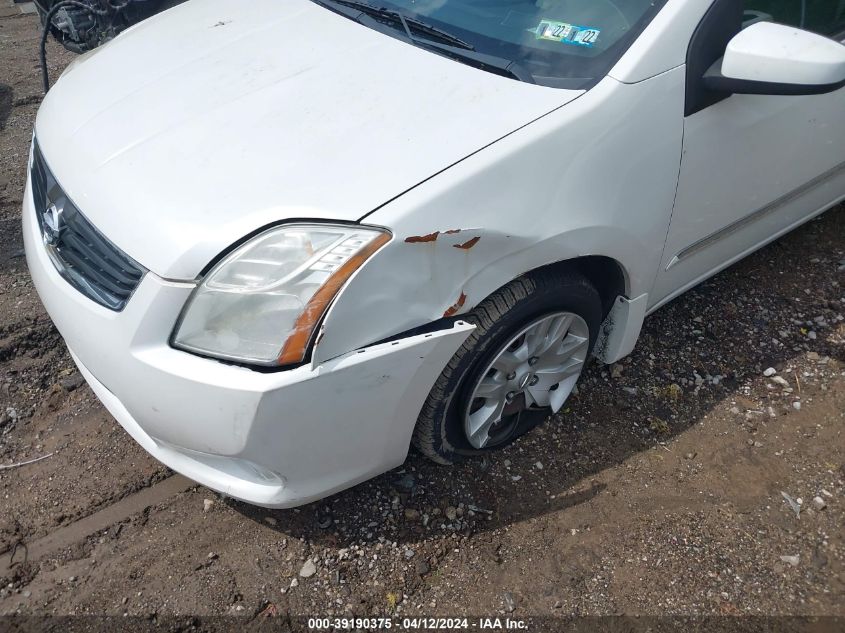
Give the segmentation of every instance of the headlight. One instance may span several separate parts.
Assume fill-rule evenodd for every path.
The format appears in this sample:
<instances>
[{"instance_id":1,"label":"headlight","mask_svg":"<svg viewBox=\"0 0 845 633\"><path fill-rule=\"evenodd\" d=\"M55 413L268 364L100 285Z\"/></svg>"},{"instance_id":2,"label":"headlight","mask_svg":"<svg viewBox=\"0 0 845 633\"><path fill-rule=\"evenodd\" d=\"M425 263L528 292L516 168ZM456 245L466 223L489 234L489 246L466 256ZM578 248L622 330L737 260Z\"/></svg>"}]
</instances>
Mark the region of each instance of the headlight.
<instances>
[{"instance_id":1,"label":"headlight","mask_svg":"<svg viewBox=\"0 0 845 633\"><path fill-rule=\"evenodd\" d=\"M315 329L332 300L351 275L391 237L384 231L356 226L301 224L273 228L253 238L227 256L212 269L191 296L178 323L173 340L173 346L200 354L248 363L271 366L302 362Z\"/></svg>"}]
</instances>

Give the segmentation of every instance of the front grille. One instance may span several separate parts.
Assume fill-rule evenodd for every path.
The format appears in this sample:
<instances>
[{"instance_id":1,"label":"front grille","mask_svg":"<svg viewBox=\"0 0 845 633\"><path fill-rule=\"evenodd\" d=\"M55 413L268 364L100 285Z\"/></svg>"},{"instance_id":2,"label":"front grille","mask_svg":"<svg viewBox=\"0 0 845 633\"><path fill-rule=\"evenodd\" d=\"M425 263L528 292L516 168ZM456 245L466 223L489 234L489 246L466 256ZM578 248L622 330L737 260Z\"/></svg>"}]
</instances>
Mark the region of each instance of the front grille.
<instances>
[{"instance_id":1,"label":"front grille","mask_svg":"<svg viewBox=\"0 0 845 633\"><path fill-rule=\"evenodd\" d=\"M31 173L32 190L36 213L46 249L57 270L69 283L86 296L101 305L115 311L121 311L140 281L146 270L115 246L90 223L67 196L49 170L36 143L33 149Z\"/></svg>"}]
</instances>

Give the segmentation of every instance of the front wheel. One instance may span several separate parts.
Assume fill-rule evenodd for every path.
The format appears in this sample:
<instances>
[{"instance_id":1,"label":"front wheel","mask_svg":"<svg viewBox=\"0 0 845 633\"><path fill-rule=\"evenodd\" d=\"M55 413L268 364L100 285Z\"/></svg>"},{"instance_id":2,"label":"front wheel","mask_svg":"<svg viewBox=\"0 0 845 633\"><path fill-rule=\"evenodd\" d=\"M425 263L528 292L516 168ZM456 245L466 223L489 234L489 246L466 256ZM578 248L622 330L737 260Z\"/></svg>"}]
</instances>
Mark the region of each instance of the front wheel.
<instances>
[{"instance_id":1,"label":"front wheel","mask_svg":"<svg viewBox=\"0 0 845 633\"><path fill-rule=\"evenodd\" d=\"M413 444L424 454L435 461L447 464L507 445L546 418L550 412L559 410L573 389L594 345L602 317L602 300L596 289L582 276L570 272L562 274L546 270L528 274L512 282L486 299L464 318L477 327L450 361L433 387L423 407L414 432Z\"/></svg>"}]
</instances>

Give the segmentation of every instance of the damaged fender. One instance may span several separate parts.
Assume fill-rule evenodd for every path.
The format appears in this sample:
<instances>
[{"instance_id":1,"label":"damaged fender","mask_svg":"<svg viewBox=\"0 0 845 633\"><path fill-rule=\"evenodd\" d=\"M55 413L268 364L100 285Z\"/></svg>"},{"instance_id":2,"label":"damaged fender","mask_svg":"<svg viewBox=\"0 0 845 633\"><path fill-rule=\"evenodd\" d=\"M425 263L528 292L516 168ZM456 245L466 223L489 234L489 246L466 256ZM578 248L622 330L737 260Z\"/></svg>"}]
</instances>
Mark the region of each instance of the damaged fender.
<instances>
[{"instance_id":1,"label":"damaged fender","mask_svg":"<svg viewBox=\"0 0 845 633\"><path fill-rule=\"evenodd\" d=\"M390 228L395 238L361 268L340 293L324 319L324 335L313 351L313 361L318 363L350 350L449 317L465 315L492 293L523 274L540 267L585 256L603 256L617 261L625 274L625 296L632 299L650 292L663 254L652 246L656 235L665 235L674 200L676 180L669 178L653 183L655 173L678 173L683 129L684 68L678 68L637 84L623 84L609 77L563 108L554 111L463 160L360 219L361 223ZM625 315L618 315L611 324L633 335L642 323L623 323ZM641 130L653 128L666 131L646 146L641 145ZM585 123L597 118L611 123L600 131ZM637 191L637 196L620 197L619 191ZM636 146L642 150L633 158L627 148ZM626 336L620 352L630 347L631 337ZM643 312L638 308L627 313L633 317ZM654 100L655 91L666 98Z\"/></svg>"}]
</instances>

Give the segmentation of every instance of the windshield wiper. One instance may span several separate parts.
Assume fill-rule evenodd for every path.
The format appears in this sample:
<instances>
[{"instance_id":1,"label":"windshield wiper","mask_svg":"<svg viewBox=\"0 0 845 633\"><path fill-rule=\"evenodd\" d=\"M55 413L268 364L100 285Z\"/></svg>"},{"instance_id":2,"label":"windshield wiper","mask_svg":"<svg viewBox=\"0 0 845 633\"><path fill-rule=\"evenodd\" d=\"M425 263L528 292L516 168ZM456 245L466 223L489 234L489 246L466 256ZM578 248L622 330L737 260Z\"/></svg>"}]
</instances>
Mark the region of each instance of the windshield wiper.
<instances>
[{"instance_id":1,"label":"windshield wiper","mask_svg":"<svg viewBox=\"0 0 845 633\"><path fill-rule=\"evenodd\" d=\"M426 41L414 38L414 42L420 47L428 49L469 65L498 74L506 75L526 83L536 83L532 74L523 66L516 61L471 50L466 50L458 47Z\"/></svg>"},{"instance_id":2,"label":"windshield wiper","mask_svg":"<svg viewBox=\"0 0 845 633\"><path fill-rule=\"evenodd\" d=\"M338 5L356 10L372 18L391 21L402 27L406 32L410 39L414 40L419 39L414 36L413 31L424 35L430 39L442 42L446 44L468 50L475 50L473 45L442 29L414 17L406 16L397 10L384 7L379 7L360 0L314 0L328 8L334 8ZM358 18L343 12L348 17Z\"/></svg>"},{"instance_id":3,"label":"windshield wiper","mask_svg":"<svg viewBox=\"0 0 845 633\"><path fill-rule=\"evenodd\" d=\"M381 20L388 20L402 27L407 38L411 43L469 65L498 74L506 75L527 83L536 83L532 74L516 61L476 51L473 45L439 28L415 18L409 17L396 10L375 6L360 0L313 0L317 3L367 26L378 29L382 24ZM427 36L421 37L415 35L414 30Z\"/></svg>"},{"instance_id":4,"label":"windshield wiper","mask_svg":"<svg viewBox=\"0 0 845 633\"><path fill-rule=\"evenodd\" d=\"M422 21L416 18L409 17L397 12L397 14L402 21L403 25L410 36L412 30L447 44L469 50L476 50L473 45L444 30Z\"/></svg>"}]
</instances>

